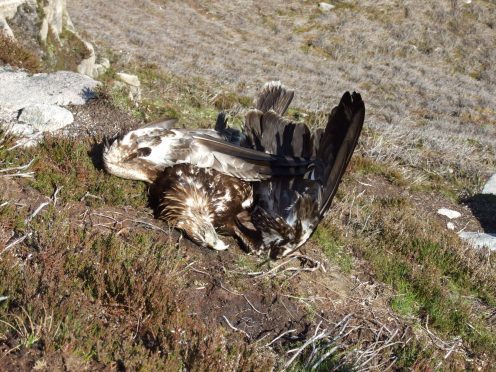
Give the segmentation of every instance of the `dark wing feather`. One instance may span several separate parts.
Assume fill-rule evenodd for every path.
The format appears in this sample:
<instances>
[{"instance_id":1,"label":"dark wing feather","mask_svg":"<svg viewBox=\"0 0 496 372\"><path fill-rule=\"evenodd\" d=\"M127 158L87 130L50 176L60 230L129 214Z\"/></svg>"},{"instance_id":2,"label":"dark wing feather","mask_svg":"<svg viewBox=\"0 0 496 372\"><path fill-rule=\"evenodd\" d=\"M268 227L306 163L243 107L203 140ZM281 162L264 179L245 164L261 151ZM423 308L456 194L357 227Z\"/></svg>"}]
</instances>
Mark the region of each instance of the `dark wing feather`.
<instances>
[{"instance_id":1,"label":"dark wing feather","mask_svg":"<svg viewBox=\"0 0 496 372\"><path fill-rule=\"evenodd\" d=\"M221 131L226 129L227 127L227 120L225 112L220 112L217 117L215 126L215 130L217 131Z\"/></svg>"},{"instance_id":2,"label":"dark wing feather","mask_svg":"<svg viewBox=\"0 0 496 372\"><path fill-rule=\"evenodd\" d=\"M319 147L317 153L318 162L315 167L315 177L319 179L322 185L324 186L321 204L319 209L321 218L329 208L337 189L355 148L363 125L365 113L365 107L360 94L354 92L351 96L347 91L343 96L338 106L334 108L329 116L328 123L320 141Z\"/></svg>"},{"instance_id":3,"label":"dark wing feather","mask_svg":"<svg viewBox=\"0 0 496 372\"><path fill-rule=\"evenodd\" d=\"M338 106L332 110L326 128L311 133L306 126L285 120L273 112L262 113L256 112L250 115L246 122L254 148L266 151L283 157L288 156L312 159L305 176L279 177L266 180L254 186L255 208L252 218L253 223L261 234L264 248L270 250L270 257L281 257L299 248L311 235L330 206L344 172L354 150L363 125L365 108L360 95L345 93Z\"/></svg>"},{"instance_id":4,"label":"dark wing feather","mask_svg":"<svg viewBox=\"0 0 496 372\"><path fill-rule=\"evenodd\" d=\"M311 133L306 125L298 123L294 123L280 116L273 111L263 113L258 110L252 110L246 115L244 132L245 132L247 146L257 150L272 154L302 158L310 158L315 151L313 149L313 141L311 141Z\"/></svg>"},{"instance_id":5,"label":"dark wing feather","mask_svg":"<svg viewBox=\"0 0 496 372\"><path fill-rule=\"evenodd\" d=\"M214 165L214 169L226 174L241 178L245 180L258 180L265 179L276 176L286 176L303 175L307 171L309 160L287 157L277 156L259 151L234 145L221 140L204 135L194 135L192 145L194 151L212 153L217 161Z\"/></svg>"}]
</instances>

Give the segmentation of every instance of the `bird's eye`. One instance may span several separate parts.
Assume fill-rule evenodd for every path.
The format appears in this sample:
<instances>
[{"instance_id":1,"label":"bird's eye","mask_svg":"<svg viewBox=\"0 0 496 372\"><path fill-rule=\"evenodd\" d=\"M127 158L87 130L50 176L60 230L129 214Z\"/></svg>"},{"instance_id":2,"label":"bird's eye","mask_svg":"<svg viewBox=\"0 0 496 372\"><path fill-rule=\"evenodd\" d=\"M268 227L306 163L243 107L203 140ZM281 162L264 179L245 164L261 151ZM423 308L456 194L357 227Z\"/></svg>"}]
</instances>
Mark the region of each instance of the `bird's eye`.
<instances>
[{"instance_id":1,"label":"bird's eye","mask_svg":"<svg viewBox=\"0 0 496 372\"><path fill-rule=\"evenodd\" d=\"M144 148L139 148L137 151L137 156L143 157L149 156L151 153L152 152L150 147L142 147Z\"/></svg>"}]
</instances>

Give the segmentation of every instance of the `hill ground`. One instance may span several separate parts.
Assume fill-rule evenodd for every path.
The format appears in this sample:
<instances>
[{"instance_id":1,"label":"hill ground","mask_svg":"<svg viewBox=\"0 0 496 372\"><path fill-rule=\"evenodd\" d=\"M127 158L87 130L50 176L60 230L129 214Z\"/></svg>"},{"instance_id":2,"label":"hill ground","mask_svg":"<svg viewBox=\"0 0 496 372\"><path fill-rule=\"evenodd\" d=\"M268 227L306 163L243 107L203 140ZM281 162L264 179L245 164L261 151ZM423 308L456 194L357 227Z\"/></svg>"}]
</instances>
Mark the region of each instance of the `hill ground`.
<instances>
[{"instance_id":1,"label":"hill ground","mask_svg":"<svg viewBox=\"0 0 496 372\"><path fill-rule=\"evenodd\" d=\"M74 107L76 139L46 138L40 147L27 150L11 149L7 137L0 148L0 181L3 192L0 206L0 299L0 369L116 369L219 370L316 369L490 368L496 358L496 277L494 253L474 249L458 239L457 230L482 230L494 222L490 218L482 225L473 209L482 184L496 164L494 76L494 4L484 1L423 4L416 2L337 2L334 10L322 13L315 2L272 2L262 5L252 2L124 1L120 7L102 1L68 2L73 21L112 61L113 68L102 79L104 88L89 106ZM270 262L244 254L233 241L227 253L198 248L171 231L165 222L154 219L147 203L145 185L108 176L99 168L97 143L102 135L162 116L176 116L184 126L211 126L219 109L228 109L236 125L253 92L266 80L277 78L296 90L297 97L292 116L318 126L345 89L361 90L367 105L366 128L330 214L303 250L304 258ZM115 70L123 69L138 74L142 82L143 100L137 105L113 85ZM446 219L435 212L442 206L462 212L453 232L446 228ZM6 175L18 172L4 170L31 162L32 179Z\"/></svg>"}]
</instances>

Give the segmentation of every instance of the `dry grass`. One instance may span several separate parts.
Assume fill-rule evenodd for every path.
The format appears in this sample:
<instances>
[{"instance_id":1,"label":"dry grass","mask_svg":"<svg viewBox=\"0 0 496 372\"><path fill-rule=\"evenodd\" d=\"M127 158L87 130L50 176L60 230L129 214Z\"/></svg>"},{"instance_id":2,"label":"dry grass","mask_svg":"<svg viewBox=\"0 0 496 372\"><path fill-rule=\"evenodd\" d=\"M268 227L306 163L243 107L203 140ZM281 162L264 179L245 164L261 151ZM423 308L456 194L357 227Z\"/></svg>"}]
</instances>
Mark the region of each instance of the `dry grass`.
<instances>
[{"instance_id":1,"label":"dry grass","mask_svg":"<svg viewBox=\"0 0 496 372\"><path fill-rule=\"evenodd\" d=\"M0 61L1 63L15 67L21 68L33 73L39 71L41 67L41 62L37 55L33 52L27 49L21 44L5 36L0 34Z\"/></svg>"},{"instance_id":2,"label":"dry grass","mask_svg":"<svg viewBox=\"0 0 496 372\"><path fill-rule=\"evenodd\" d=\"M91 140L47 138L39 148L24 152L0 147L1 169L20 167L35 159L26 172L34 172L33 179L9 178L0 206L0 242L10 249L0 252L0 299L0 320L0 351L8 361L27 359L28 351L39 350L31 364L52 363L55 355L77 360L79 368L114 367L132 369L207 370L320 369L489 369L496 359L495 322L496 290L495 255L487 251L474 251L457 238L435 212L440 205L460 209L459 200L480 190L483 181L495 166L496 107L492 40L494 36L493 3L441 1L435 4L339 1L331 12L320 12L315 1L255 3L144 0L138 3L126 0L117 9L108 2L96 1L90 5L69 0L70 12L79 30L84 30L111 59L113 68L103 77L106 102L146 122L163 116L176 117L184 127L212 126L218 109L228 109L236 126L254 91L266 80L277 78L297 91L296 108L289 111L292 117L318 127L342 91L356 88L364 94L367 105L367 126L330 214L305 248L306 258L270 263L233 249L220 255L176 240L166 225L151 218L144 185L110 177L95 168L88 155ZM135 104L115 83L115 72L122 70L137 74L142 82L142 102ZM463 209L468 227L480 228L475 218Z\"/></svg>"}]
</instances>

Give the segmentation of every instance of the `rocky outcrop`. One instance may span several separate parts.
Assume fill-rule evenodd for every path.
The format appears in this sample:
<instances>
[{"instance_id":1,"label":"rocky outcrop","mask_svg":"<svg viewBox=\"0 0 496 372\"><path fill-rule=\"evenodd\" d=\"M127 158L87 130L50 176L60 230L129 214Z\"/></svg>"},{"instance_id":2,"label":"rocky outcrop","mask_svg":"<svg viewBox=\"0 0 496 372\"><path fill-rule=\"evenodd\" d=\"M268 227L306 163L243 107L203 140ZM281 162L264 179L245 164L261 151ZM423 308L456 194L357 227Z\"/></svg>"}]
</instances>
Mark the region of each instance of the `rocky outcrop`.
<instances>
[{"instance_id":1,"label":"rocky outcrop","mask_svg":"<svg viewBox=\"0 0 496 372\"><path fill-rule=\"evenodd\" d=\"M52 132L61 129L70 124L74 121L74 117L70 111L62 107L51 104L36 104L27 106L21 110L18 120L19 123L27 125L33 129L33 133L38 132Z\"/></svg>"},{"instance_id":2,"label":"rocky outcrop","mask_svg":"<svg viewBox=\"0 0 496 372\"><path fill-rule=\"evenodd\" d=\"M35 6L36 6L36 0L0 0L0 15L8 19L8 18L12 18L16 13L19 6L24 3L29 3Z\"/></svg>"},{"instance_id":3,"label":"rocky outcrop","mask_svg":"<svg viewBox=\"0 0 496 372\"><path fill-rule=\"evenodd\" d=\"M98 82L88 77L78 73L67 71L60 71L53 73L44 73L29 75L25 72L15 70L4 67L0 69L0 105L0 111L16 112L28 105L39 104L54 104L58 105L83 104L93 97L94 88L98 85Z\"/></svg>"},{"instance_id":4,"label":"rocky outcrop","mask_svg":"<svg viewBox=\"0 0 496 372\"><path fill-rule=\"evenodd\" d=\"M45 132L52 132L60 129L73 122L73 117L71 112L59 106L72 105L80 105L85 103L94 96L94 90L98 84L98 82L84 75L68 71L60 71L48 74L44 73L30 75L25 72L3 67L0 71L0 120L0 125L5 126L10 133L20 137L22 141L31 144L35 143L34 138L40 138L39 134Z\"/></svg>"},{"instance_id":5,"label":"rocky outcrop","mask_svg":"<svg viewBox=\"0 0 496 372\"><path fill-rule=\"evenodd\" d=\"M34 0L0 0L0 32L11 39L15 40L15 35L9 25L10 20L20 23L22 28L30 29L28 33L31 39L31 43L35 42L39 39L46 49L47 44L51 44L51 49L64 49L69 51L73 50L76 55L74 56L77 62L65 68L73 69L90 77L95 78L104 73L109 67L108 60L104 60L100 63L97 63L97 57L94 48L92 44L82 39L77 32L68 14L66 0L45 0L38 3ZM35 10L30 12L35 17L25 18L25 7ZM62 52L57 60L65 60L64 56ZM36 32L34 36L32 31L32 27L36 28ZM23 39L26 35L21 35Z\"/></svg>"},{"instance_id":6,"label":"rocky outcrop","mask_svg":"<svg viewBox=\"0 0 496 372\"><path fill-rule=\"evenodd\" d=\"M68 13L67 8L66 0L48 0L43 8L43 12L44 16L42 22L39 35L42 42L46 42L49 31L55 38L59 39L60 34L65 30L75 33L76 31Z\"/></svg>"},{"instance_id":7,"label":"rocky outcrop","mask_svg":"<svg viewBox=\"0 0 496 372\"><path fill-rule=\"evenodd\" d=\"M489 179L486 184L485 184L481 193L484 194L489 194L496 195L496 174L493 174Z\"/></svg>"}]
</instances>

